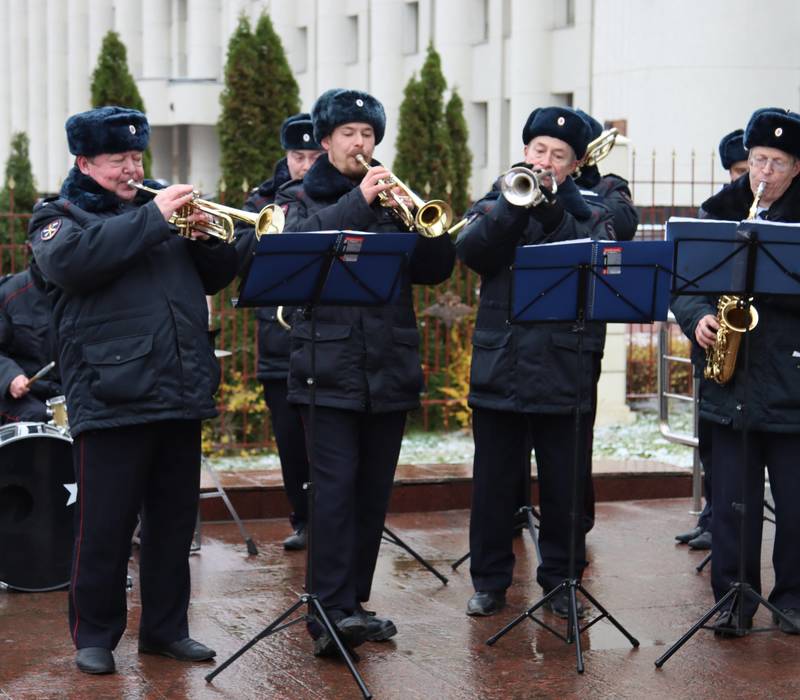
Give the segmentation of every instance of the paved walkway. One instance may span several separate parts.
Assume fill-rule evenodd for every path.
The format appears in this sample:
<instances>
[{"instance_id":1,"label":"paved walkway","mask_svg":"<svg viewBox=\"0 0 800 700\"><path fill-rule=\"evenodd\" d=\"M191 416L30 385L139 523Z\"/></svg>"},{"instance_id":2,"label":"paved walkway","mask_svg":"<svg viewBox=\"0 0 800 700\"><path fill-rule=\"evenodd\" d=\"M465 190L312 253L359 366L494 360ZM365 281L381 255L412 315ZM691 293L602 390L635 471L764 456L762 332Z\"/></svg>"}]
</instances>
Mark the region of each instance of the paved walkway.
<instances>
[{"instance_id":1,"label":"paved walkway","mask_svg":"<svg viewBox=\"0 0 800 700\"><path fill-rule=\"evenodd\" d=\"M760 610L755 625L766 628L741 639L721 640L702 630L659 671L652 663L711 603L707 574L693 571L703 556L674 544L671 536L693 524L689 498L599 503L596 529L589 535L590 566L583 583L642 643L636 650L604 619L583 635L586 672L576 674L574 649L527 620L490 648L484 641L541 594L532 574L536 554L527 538L516 541L517 565L508 608L496 617L474 620L462 612L471 591L467 567L451 573L448 563L466 551L468 512L462 511L390 514L389 525L451 578L446 587L395 545L382 545L371 606L395 620L400 632L393 642L363 645L358 667L375 698L410 700L566 698L800 698L800 637L784 635L771 626L767 612ZM137 587L130 596L129 628L116 651L118 674L93 678L76 671L66 623L66 593L30 594L0 593L0 697L4 700L82 699L213 700L359 698L360 694L343 663L315 658L301 624L259 643L208 685L203 678L213 665L188 665L157 657L140 657L135 650L139 609ZM233 524L204 524L202 552L191 556L194 591L190 612L192 635L218 649L218 659L225 659L295 601L303 580L304 554L283 552L279 542L289 529L283 519L247 522L261 553L250 558ZM770 563L773 527L766 524L763 579L767 591L773 580Z\"/></svg>"}]
</instances>

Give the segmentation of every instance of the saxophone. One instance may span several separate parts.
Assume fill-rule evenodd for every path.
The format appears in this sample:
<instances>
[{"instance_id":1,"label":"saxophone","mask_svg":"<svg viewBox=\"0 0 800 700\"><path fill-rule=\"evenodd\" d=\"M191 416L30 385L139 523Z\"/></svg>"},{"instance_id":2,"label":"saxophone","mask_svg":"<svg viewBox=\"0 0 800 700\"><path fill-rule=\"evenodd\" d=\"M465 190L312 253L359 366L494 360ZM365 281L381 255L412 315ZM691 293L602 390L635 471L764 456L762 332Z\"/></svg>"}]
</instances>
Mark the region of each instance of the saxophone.
<instances>
[{"instance_id":1,"label":"saxophone","mask_svg":"<svg viewBox=\"0 0 800 700\"><path fill-rule=\"evenodd\" d=\"M720 384L727 384L734 374L738 351L743 333L754 330L758 322L758 314L756 308L751 304L752 298L746 303L743 297L733 295L721 295L718 300L716 316L719 326L714 344L706 350L706 365L704 369L704 377ZM759 203L767 183L762 181L758 187L748 215L748 221L756 218Z\"/></svg>"}]
</instances>

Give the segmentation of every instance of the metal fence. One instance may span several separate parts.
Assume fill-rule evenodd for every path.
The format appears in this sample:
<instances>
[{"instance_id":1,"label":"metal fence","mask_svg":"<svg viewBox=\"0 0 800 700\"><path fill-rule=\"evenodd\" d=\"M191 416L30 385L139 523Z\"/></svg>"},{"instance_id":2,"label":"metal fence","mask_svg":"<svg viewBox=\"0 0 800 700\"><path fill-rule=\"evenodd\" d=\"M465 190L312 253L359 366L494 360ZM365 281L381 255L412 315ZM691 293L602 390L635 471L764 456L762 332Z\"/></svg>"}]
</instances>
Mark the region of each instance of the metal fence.
<instances>
[{"instance_id":1,"label":"metal fence","mask_svg":"<svg viewBox=\"0 0 800 700\"><path fill-rule=\"evenodd\" d=\"M425 430L463 426L469 418L466 409L471 332L477 301L479 277L459 263L449 281L435 288L426 287L415 289L415 302L421 334L421 356L426 385L421 408L411 416L411 424ZM239 284L233 284L213 299L211 313L212 328L218 328L217 347L232 353L221 359L223 379L218 396L220 417L206 425L203 438L206 449L238 451L273 446L273 440L266 411L256 377L257 355L257 336L253 310L235 309L232 304ZM670 216L694 216L700 204L723 184L714 178L715 158L701 159L693 154L681 160L674 151L661 160L655 153L643 158L634 151L631 158L630 183L634 201L641 215L637 239L663 239L665 223ZM653 398L657 395L658 327L632 323L628 328L628 399ZM29 212L0 212L0 273L17 272L25 267L28 253L24 244ZM673 324L672 332L675 342L681 342L680 331Z\"/></svg>"}]
</instances>

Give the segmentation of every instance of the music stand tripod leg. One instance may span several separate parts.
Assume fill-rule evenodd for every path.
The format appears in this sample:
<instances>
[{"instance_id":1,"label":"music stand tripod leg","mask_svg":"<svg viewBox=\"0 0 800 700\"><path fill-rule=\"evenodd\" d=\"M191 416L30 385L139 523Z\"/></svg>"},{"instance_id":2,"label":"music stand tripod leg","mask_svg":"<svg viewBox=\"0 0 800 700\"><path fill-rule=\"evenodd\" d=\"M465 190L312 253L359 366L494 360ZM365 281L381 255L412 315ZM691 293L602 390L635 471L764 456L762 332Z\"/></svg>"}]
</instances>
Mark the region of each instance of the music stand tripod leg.
<instances>
[{"instance_id":1,"label":"music stand tripod leg","mask_svg":"<svg viewBox=\"0 0 800 700\"><path fill-rule=\"evenodd\" d=\"M443 585L447 585L448 579L443 575L420 555L411 547L386 526L384 524L383 531L383 539L402 548L414 558L419 563L442 582Z\"/></svg>"},{"instance_id":2,"label":"music stand tripod leg","mask_svg":"<svg viewBox=\"0 0 800 700\"><path fill-rule=\"evenodd\" d=\"M203 456L203 466L207 473L213 481L217 495L221 498L233 520L236 524L245 543L249 555L254 556L258 554L258 550L252 538L246 530L233 505L222 486L215 471L209 462Z\"/></svg>"}]
</instances>

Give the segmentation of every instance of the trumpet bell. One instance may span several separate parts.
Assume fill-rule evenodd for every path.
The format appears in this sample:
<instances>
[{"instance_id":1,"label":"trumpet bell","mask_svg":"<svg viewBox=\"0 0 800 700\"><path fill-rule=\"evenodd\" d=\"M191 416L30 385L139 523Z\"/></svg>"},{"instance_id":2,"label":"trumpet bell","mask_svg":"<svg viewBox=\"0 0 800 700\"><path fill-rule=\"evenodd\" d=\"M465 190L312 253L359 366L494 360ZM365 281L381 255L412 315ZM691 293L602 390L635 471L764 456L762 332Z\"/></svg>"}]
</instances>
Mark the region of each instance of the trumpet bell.
<instances>
[{"instance_id":1,"label":"trumpet bell","mask_svg":"<svg viewBox=\"0 0 800 700\"><path fill-rule=\"evenodd\" d=\"M262 236L267 235L282 233L285 226L285 215L282 208L275 204L271 204L264 207L259 213L254 223L256 240L260 240Z\"/></svg>"},{"instance_id":2,"label":"trumpet bell","mask_svg":"<svg viewBox=\"0 0 800 700\"><path fill-rule=\"evenodd\" d=\"M549 176L552 181L552 191L554 195L557 190L557 185L552 173L548 171L536 171L524 166L515 166L504 173L500 180L500 188L503 195L512 205L523 207L536 207L546 199L542 191L542 179Z\"/></svg>"},{"instance_id":3,"label":"trumpet bell","mask_svg":"<svg viewBox=\"0 0 800 700\"><path fill-rule=\"evenodd\" d=\"M619 132L615 127L604 131L595 139L587 145L586 153L580 166L593 166L603 159L608 156L614 145Z\"/></svg>"},{"instance_id":4,"label":"trumpet bell","mask_svg":"<svg viewBox=\"0 0 800 700\"><path fill-rule=\"evenodd\" d=\"M444 200L430 200L418 208L414 222L416 227L420 234L426 237L432 238L440 236L448 232L453 221L453 217L452 208Z\"/></svg>"}]
</instances>

